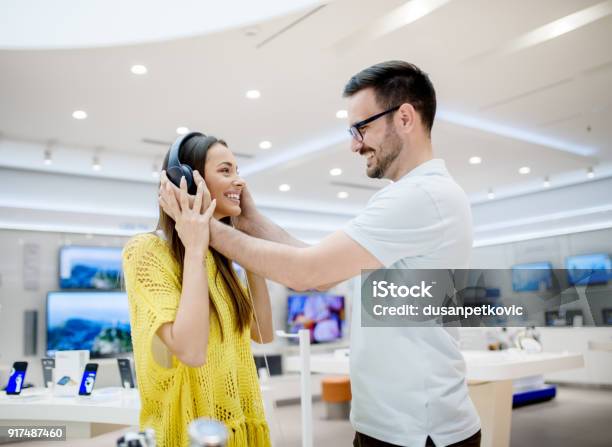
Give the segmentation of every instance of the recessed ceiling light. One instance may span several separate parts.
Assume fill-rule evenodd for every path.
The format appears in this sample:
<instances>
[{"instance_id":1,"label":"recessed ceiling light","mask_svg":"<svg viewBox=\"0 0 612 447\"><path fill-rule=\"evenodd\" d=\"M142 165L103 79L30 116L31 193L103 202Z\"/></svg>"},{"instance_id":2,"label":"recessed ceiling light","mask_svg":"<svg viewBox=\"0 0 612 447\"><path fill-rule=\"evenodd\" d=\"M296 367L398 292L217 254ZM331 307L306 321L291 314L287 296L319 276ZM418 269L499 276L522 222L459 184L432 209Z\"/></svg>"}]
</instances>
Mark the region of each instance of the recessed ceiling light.
<instances>
[{"instance_id":1,"label":"recessed ceiling light","mask_svg":"<svg viewBox=\"0 0 612 447\"><path fill-rule=\"evenodd\" d=\"M260 98L261 94L259 90L248 90L246 93L246 97L250 99L255 99Z\"/></svg>"},{"instance_id":2,"label":"recessed ceiling light","mask_svg":"<svg viewBox=\"0 0 612 447\"><path fill-rule=\"evenodd\" d=\"M52 155L51 151L47 149L47 150L44 151L44 158L43 163L46 165L51 165L52 163Z\"/></svg>"},{"instance_id":3,"label":"recessed ceiling light","mask_svg":"<svg viewBox=\"0 0 612 447\"><path fill-rule=\"evenodd\" d=\"M291 188L289 184L281 184L278 189L282 192L286 192L290 190Z\"/></svg>"},{"instance_id":4,"label":"recessed ceiling light","mask_svg":"<svg viewBox=\"0 0 612 447\"><path fill-rule=\"evenodd\" d=\"M469 158L469 163L473 165L480 164L482 161L481 157L477 156L474 156Z\"/></svg>"},{"instance_id":5,"label":"recessed ceiling light","mask_svg":"<svg viewBox=\"0 0 612 447\"><path fill-rule=\"evenodd\" d=\"M590 179L594 178L594 175L595 177L594 171L592 167L589 167L587 170L587 177Z\"/></svg>"},{"instance_id":6,"label":"recessed ceiling light","mask_svg":"<svg viewBox=\"0 0 612 447\"><path fill-rule=\"evenodd\" d=\"M330 175L334 176L338 176L342 174L342 169L340 168L334 168L329 171Z\"/></svg>"},{"instance_id":7,"label":"recessed ceiling light","mask_svg":"<svg viewBox=\"0 0 612 447\"><path fill-rule=\"evenodd\" d=\"M187 127L181 126L176 128L176 133L180 135L184 135L188 133L189 133L189 129Z\"/></svg>"},{"instance_id":8,"label":"recessed ceiling light","mask_svg":"<svg viewBox=\"0 0 612 447\"><path fill-rule=\"evenodd\" d=\"M146 66L137 64L138 65L133 65L131 68L131 72L134 74L139 75L143 75L147 73L148 71Z\"/></svg>"},{"instance_id":9,"label":"recessed ceiling light","mask_svg":"<svg viewBox=\"0 0 612 447\"><path fill-rule=\"evenodd\" d=\"M73 118L78 120L82 120L87 118L87 114L85 111L81 110L77 110L73 112L72 115Z\"/></svg>"},{"instance_id":10,"label":"recessed ceiling light","mask_svg":"<svg viewBox=\"0 0 612 447\"><path fill-rule=\"evenodd\" d=\"M493 200L495 197L495 195L492 189L489 189L487 196L487 197L489 200Z\"/></svg>"},{"instance_id":11,"label":"recessed ceiling light","mask_svg":"<svg viewBox=\"0 0 612 447\"><path fill-rule=\"evenodd\" d=\"M270 141L264 140L259 143L259 148L265 150L272 148L270 147L272 146Z\"/></svg>"},{"instance_id":12,"label":"recessed ceiling light","mask_svg":"<svg viewBox=\"0 0 612 447\"><path fill-rule=\"evenodd\" d=\"M522 166L524 167L519 168L518 172L523 175L529 174L531 171L529 167L527 166Z\"/></svg>"},{"instance_id":13,"label":"recessed ceiling light","mask_svg":"<svg viewBox=\"0 0 612 447\"><path fill-rule=\"evenodd\" d=\"M543 187L545 188L549 188L550 186L550 180L548 176L544 178Z\"/></svg>"},{"instance_id":14,"label":"recessed ceiling light","mask_svg":"<svg viewBox=\"0 0 612 447\"><path fill-rule=\"evenodd\" d=\"M337 193L337 197L340 199L345 199L349 197L349 193L345 191L341 191Z\"/></svg>"},{"instance_id":15,"label":"recessed ceiling light","mask_svg":"<svg viewBox=\"0 0 612 447\"><path fill-rule=\"evenodd\" d=\"M344 119L348 117L348 112L345 110L338 110L336 113L336 118L340 119Z\"/></svg>"}]
</instances>

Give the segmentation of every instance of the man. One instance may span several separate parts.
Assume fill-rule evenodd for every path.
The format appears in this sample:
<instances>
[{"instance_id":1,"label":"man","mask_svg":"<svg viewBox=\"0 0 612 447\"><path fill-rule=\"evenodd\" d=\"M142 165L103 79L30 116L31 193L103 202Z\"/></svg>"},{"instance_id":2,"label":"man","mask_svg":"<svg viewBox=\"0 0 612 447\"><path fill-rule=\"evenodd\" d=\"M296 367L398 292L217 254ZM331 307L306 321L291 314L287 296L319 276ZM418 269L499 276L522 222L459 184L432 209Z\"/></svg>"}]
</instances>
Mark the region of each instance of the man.
<instances>
[{"instance_id":1,"label":"man","mask_svg":"<svg viewBox=\"0 0 612 447\"><path fill-rule=\"evenodd\" d=\"M298 290L313 288L323 289L359 274L361 270L385 268L405 269L468 268L472 243L472 227L469 203L464 191L453 181L441 159L433 159L431 134L436 108L435 91L427 75L414 65L400 61L389 61L369 67L351 78L343 91L348 103L352 151L365 157L368 177L385 178L393 182L371 197L365 210L340 230L325 238L317 245L309 246L295 239L257 212L248 193L244 191L241 201L242 215L235 225L241 232L219 222L211 222L211 246L249 270ZM356 431L354 446L480 446L480 422L469 396L465 376L465 365L458 347L458 333L451 328L361 327L359 300L353 306L350 361L352 400L351 421Z\"/></svg>"}]
</instances>

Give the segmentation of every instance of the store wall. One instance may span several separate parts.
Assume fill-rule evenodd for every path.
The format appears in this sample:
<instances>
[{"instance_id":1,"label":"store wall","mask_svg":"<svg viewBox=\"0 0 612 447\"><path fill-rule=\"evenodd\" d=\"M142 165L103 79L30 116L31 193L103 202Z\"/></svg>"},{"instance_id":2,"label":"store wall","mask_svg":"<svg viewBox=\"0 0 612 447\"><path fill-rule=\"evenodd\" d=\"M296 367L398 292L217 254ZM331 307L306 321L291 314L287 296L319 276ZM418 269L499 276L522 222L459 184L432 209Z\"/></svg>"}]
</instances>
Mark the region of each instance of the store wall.
<instances>
[{"instance_id":1,"label":"store wall","mask_svg":"<svg viewBox=\"0 0 612 447\"><path fill-rule=\"evenodd\" d=\"M45 305L47 292L59 290L59 248L66 244L92 246L123 246L129 237L106 236L11 230L0 230L0 365L8 365L17 360L25 360L30 363L27 381L40 384L42 376L39 359L45 355L46 336ZM280 284L268 281L275 329L286 330L287 302L288 289ZM24 313L30 310L38 311L37 332L37 356L24 356ZM254 353L259 354L278 354L289 344L287 340L276 337L273 343L266 345L254 346ZM332 292L345 295L349 307L348 299L351 294L349 281L332 288ZM109 371L115 376L116 370L113 364Z\"/></svg>"}]
</instances>

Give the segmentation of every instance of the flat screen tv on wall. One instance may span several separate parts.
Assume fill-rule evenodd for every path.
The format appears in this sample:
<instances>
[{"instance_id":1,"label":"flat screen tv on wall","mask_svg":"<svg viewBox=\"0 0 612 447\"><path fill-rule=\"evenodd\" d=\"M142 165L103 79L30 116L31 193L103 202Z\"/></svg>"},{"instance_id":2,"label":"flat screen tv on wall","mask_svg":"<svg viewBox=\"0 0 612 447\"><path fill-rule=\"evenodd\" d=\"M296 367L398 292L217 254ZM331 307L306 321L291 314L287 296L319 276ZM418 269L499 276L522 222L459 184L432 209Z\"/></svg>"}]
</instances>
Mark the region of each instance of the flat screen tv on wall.
<instances>
[{"instance_id":1,"label":"flat screen tv on wall","mask_svg":"<svg viewBox=\"0 0 612 447\"><path fill-rule=\"evenodd\" d=\"M121 285L122 268L121 247L64 246L60 249L59 262L59 286L63 289L95 289L106 290L119 289Z\"/></svg>"}]
</instances>

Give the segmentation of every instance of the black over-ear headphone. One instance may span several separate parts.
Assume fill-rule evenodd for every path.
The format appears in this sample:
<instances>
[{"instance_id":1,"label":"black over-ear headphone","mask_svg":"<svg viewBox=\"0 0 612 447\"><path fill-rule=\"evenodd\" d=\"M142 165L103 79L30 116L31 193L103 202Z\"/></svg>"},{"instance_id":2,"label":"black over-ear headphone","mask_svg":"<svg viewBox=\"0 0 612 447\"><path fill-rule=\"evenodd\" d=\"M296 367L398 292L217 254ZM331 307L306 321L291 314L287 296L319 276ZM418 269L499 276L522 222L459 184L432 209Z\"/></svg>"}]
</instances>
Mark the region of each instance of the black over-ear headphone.
<instances>
[{"instance_id":1,"label":"black over-ear headphone","mask_svg":"<svg viewBox=\"0 0 612 447\"><path fill-rule=\"evenodd\" d=\"M193 178L193 172L192 167L187 164L182 164L179 159L179 152L182 145L184 143L192 137L201 136L207 136L199 132L191 132L181 136L179 136L170 148L166 172L168 177L172 183L179 187L181 178L184 176L187 184L189 194L194 195L198 189Z\"/></svg>"}]
</instances>

